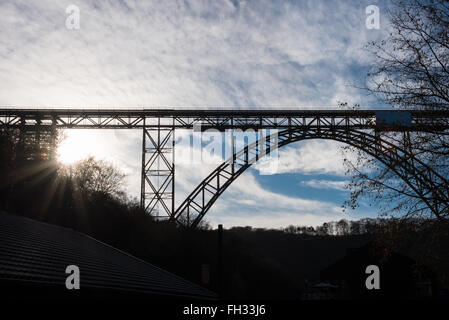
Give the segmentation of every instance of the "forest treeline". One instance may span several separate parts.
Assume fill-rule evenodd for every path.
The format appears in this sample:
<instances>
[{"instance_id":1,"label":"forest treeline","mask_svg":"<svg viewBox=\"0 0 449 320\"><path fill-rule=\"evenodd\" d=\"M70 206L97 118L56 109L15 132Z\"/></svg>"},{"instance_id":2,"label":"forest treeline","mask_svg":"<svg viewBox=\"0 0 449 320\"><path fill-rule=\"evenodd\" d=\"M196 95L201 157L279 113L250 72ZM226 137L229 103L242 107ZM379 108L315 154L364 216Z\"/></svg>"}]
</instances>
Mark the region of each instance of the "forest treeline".
<instances>
[{"instance_id":1,"label":"forest treeline","mask_svg":"<svg viewBox=\"0 0 449 320\"><path fill-rule=\"evenodd\" d=\"M218 266L218 233L206 224L198 230L186 229L168 222L158 222L142 210L136 200L129 199L122 190L124 176L119 170L107 162L89 158L69 167L59 166L55 156L59 137L28 132L8 131L2 130L0 134L0 210L76 230L190 280L222 293L225 298L300 298L306 279L310 283L319 282L320 271L343 256L348 248L360 247L383 234L382 239L389 239L407 229L408 240L398 245L399 250L405 249L419 258L427 257L430 251L418 241L412 241L431 233L420 230L423 224L418 221L405 223L401 220L381 219L365 219L358 221L343 220L326 223L319 227L291 226L281 229L262 229L247 227L237 227L225 229L223 237L223 288L219 289ZM202 283L202 271L205 267L210 270L210 282ZM438 238L436 251L447 250Z\"/></svg>"},{"instance_id":2,"label":"forest treeline","mask_svg":"<svg viewBox=\"0 0 449 320\"><path fill-rule=\"evenodd\" d=\"M300 226L290 225L281 229L286 233L294 234L315 235L326 236L324 235L335 236L360 235L365 234L374 234L381 228L391 223L392 219L372 218L365 218L363 219L351 221L346 219L342 219L338 221L325 222L321 225L316 227L310 226Z\"/></svg>"}]
</instances>

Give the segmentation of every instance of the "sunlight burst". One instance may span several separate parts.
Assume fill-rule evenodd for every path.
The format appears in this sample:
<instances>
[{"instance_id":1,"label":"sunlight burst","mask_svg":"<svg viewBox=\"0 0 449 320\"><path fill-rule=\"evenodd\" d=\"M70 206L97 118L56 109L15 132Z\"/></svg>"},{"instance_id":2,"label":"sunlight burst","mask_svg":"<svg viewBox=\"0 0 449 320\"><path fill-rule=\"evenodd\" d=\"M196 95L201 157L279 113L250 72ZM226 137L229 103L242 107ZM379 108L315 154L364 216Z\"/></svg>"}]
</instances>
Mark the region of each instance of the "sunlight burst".
<instances>
[{"instance_id":1,"label":"sunlight burst","mask_svg":"<svg viewBox=\"0 0 449 320\"><path fill-rule=\"evenodd\" d=\"M81 130L69 130L64 133L65 137L58 147L58 161L65 165L70 165L75 163L92 155L93 156L98 155L100 150L97 139L93 138L89 132Z\"/></svg>"}]
</instances>

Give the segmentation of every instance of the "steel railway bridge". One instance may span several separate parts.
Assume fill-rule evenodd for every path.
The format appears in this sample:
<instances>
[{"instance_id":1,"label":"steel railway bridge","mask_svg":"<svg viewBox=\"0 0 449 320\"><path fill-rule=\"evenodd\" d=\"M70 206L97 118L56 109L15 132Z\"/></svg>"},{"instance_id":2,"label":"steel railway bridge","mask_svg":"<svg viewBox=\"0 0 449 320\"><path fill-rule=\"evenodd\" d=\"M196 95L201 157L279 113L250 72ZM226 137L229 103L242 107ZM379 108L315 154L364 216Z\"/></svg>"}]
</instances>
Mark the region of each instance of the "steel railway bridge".
<instances>
[{"instance_id":1,"label":"steel railway bridge","mask_svg":"<svg viewBox=\"0 0 449 320\"><path fill-rule=\"evenodd\" d=\"M449 111L343 110L194 110L174 109L128 110L106 109L42 109L2 108L0 112L0 128L19 129L38 137L41 133L61 129L140 129L142 133L141 205L148 213L176 221L195 228L217 199L237 177L258 160L276 149L291 143L308 139L330 139L342 142L362 150L388 167L410 187L429 207L438 216L442 210L448 211L449 197L448 193L449 185L448 180L413 156L413 152L407 146L411 131L420 131L447 135L449 130ZM175 208L175 130L180 129L193 129L196 125L203 130L214 129L223 132L227 130L245 130L276 129L276 133L258 137L255 142L246 145L240 150L235 149L233 133L231 143L232 153L231 157L218 166L189 194L179 207ZM397 143L382 136L385 131L401 132L403 143ZM434 205L435 199L439 199L439 205ZM441 209L441 200L446 206Z\"/></svg>"}]
</instances>

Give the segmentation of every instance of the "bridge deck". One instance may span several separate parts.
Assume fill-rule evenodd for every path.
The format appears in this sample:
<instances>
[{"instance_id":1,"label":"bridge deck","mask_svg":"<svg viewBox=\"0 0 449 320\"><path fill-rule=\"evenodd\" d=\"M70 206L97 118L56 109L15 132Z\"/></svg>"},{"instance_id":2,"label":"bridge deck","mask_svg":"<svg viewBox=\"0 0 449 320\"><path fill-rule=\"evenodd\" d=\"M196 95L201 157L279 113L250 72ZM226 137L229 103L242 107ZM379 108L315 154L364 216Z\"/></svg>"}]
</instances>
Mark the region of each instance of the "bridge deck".
<instances>
[{"instance_id":1,"label":"bridge deck","mask_svg":"<svg viewBox=\"0 0 449 320\"><path fill-rule=\"evenodd\" d=\"M434 127L438 125L448 129L449 111L438 111L416 110L407 111L391 110L271 110L265 109L261 110L201 109L128 109L54 109L0 108L0 126L14 127L27 126L53 126L57 128L131 129L144 127L165 128L192 128L194 124L220 129L235 128L283 128L305 126L339 126L363 128L373 128L375 124L375 117L379 112L410 113L414 128L430 124Z\"/></svg>"}]
</instances>

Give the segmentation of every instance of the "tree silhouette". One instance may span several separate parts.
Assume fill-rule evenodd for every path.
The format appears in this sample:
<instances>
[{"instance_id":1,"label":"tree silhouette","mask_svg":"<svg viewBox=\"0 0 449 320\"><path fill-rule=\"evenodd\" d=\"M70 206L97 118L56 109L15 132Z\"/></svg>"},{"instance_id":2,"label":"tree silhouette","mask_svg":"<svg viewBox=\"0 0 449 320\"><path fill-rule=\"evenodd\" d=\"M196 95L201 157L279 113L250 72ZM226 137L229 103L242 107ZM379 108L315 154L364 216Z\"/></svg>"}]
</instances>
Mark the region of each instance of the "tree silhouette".
<instances>
[{"instance_id":1,"label":"tree silhouette","mask_svg":"<svg viewBox=\"0 0 449 320\"><path fill-rule=\"evenodd\" d=\"M83 194L102 193L110 195L114 197L124 197L123 187L125 175L113 165L103 160L97 160L91 156L76 163L65 170L64 172L70 176L74 184Z\"/></svg>"},{"instance_id":2,"label":"tree silhouette","mask_svg":"<svg viewBox=\"0 0 449 320\"><path fill-rule=\"evenodd\" d=\"M449 7L447 1L414 0L403 2L395 2L393 8L389 13L391 31L388 37L381 41L368 43L367 50L376 59L376 64L368 74L368 85L365 89L386 103L400 110L449 110ZM446 183L429 176L432 193L426 195L425 199L402 180L397 177L392 169L382 165L361 151L351 147L345 147L345 151L357 154L356 160L352 161L350 157L345 158L345 162L352 179L348 186L351 196L344 206L352 208L356 207L361 196L372 197L380 206L384 214L400 213L404 218L419 217L445 219L449 218L449 205L447 200L449 171L449 135L445 132L392 132L378 131L378 135L407 151L414 157L409 159L418 171L424 166L414 160L419 159L423 164L432 168L444 178ZM441 119L436 118L427 120L436 125L441 124ZM421 191L422 186L417 185L413 187Z\"/></svg>"}]
</instances>

